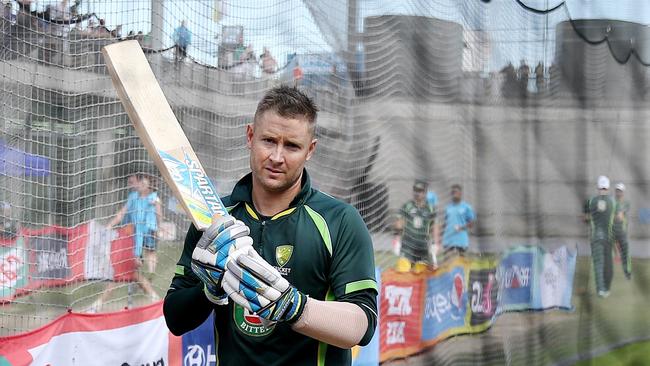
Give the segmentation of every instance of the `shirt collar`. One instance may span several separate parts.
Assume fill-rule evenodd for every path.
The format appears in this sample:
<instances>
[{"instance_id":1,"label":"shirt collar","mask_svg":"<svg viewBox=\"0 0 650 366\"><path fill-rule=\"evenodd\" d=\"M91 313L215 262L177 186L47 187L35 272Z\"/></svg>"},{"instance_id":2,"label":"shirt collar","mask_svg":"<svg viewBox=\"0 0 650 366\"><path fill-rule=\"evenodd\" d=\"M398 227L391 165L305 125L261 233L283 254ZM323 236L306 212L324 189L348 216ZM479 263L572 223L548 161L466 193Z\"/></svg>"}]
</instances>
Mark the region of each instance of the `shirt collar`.
<instances>
[{"instance_id":1,"label":"shirt collar","mask_svg":"<svg viewBox=\"0 0 650 366\"><path fill-rule=\"evenodd\" d=\"M252 189L253 185L252 180L252 173L249 173L238 181L233 190L230 198L233 204L241 202L253 204L252 197ZM303 172L301 180L301 189L294 199L290 202L289 208L303 204L312 191L310 177L305 168Z\"/></svg>"}]
</instances>

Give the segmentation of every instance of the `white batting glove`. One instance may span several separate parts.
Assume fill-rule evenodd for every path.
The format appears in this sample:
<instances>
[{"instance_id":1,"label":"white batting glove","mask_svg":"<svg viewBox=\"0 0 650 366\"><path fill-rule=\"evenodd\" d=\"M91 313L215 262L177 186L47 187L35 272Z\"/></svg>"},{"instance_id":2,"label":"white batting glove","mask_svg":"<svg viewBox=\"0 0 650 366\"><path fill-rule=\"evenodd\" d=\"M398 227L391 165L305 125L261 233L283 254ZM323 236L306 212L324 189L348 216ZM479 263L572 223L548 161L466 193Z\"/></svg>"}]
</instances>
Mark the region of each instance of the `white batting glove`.
<instances>
[{"instance_id":1,"label":"white batting glove","mask_svg":"<svg viewBox=\"0 0 650 366\"><path fill-rule=\"evenodd\" d=\"M267 262L251 247L247 247L232 254L227 264L227 270L223 277L222 287L233 301L261 317L267 325L277 322L294 322L298 320L303 311L308 297L294 287L274 268Z\"/></svg>"}]
</instances>

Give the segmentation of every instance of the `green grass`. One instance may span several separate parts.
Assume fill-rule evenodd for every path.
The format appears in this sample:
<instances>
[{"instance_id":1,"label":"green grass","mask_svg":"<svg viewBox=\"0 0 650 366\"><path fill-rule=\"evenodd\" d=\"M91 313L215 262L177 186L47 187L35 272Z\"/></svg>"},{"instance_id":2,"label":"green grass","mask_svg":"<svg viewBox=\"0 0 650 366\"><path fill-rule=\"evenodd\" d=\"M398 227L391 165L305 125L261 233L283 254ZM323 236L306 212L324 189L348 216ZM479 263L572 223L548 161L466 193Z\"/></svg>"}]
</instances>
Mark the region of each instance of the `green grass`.
<instances>
[{"instance_id":1,"label":"green grass","mask_svg":"<svg viewBox=\"0 0 650 366\"><path fill-rule=\"evenodd\" d=\"M647 365L650 361L650 341L646 341L627 345L593 359L579 362L574 366L626 366Z\"/></svg>"},{"instance_id":2,"label":"green grass","mask_svg":"<svg viewBox=\"0 0 650 366\"><path fill-rule=\"evenodd\" d=\"M75 312L86 312L92 304L107 287L107 281L81 281L64 286L38 289L26 295L17 297L14 301L0 306L0 336L13 335L34 329L44 325L64 314L70 309ZM158 261L155 273L144 274L150 280L155 291L162 297L166 292L174 274L175 266L182 250L182 242L159 242L157 254ZM129 296L129 284L121 282L111 293L107 300L100 310L101 312L116 311L126 308L130 304L135 307L151 303L151 299L145 295L138 285L130 285L132 292Z\"/></svg>"}]
</instances>

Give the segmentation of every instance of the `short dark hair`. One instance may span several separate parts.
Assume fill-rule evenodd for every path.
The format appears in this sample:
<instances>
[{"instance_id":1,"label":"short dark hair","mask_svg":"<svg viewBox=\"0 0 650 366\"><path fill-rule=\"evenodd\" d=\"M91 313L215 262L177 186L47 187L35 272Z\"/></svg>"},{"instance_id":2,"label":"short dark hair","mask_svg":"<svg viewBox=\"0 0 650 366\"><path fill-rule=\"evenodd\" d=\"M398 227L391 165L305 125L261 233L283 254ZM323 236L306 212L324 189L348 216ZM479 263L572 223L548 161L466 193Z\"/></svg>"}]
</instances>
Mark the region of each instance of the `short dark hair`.
<instances>
[{"instance_id":1,"label":"short dark hair","mask_svg":"<svg viewBox=\"0 0 650 366\"><path fill-rule=\"evenodd\" d=\"M274 111L282 117L289 118L304 117L309 123L309 129L313 136L315 129L315 125L318 109L312 99L296 88L285 85L281 85L270 90L263 97L258 104L254 117L255 122L264 113L270 110Z\"/></svg>"},{"instance_id":2,"label":"short dark hair","mask_svg":"<svg viewBox=\"0 0 650 366\"><path fill-rule=\"evenodd\" d=\"M454 184L451 186L451 190L457 190L462 192L462 188L460 184Z\"/></svg>"}]
</instances>

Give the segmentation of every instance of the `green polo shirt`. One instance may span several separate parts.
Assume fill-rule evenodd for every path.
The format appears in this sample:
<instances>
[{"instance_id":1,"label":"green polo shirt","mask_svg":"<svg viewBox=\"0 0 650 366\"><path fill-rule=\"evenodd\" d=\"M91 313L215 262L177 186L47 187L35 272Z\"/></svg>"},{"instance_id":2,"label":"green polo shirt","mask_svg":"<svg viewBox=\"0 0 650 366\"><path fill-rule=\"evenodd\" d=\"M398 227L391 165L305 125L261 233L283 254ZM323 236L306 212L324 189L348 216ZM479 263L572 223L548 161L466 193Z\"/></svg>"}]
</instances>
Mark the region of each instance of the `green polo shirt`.
<instances>
[{"instance_id":1,"label":"green polo shirt","mask_svg":"<svg viewBox=\"0 0 650 366\"><path fill-rule=\"evenodd\" d=\"M615 219L614 224L614 232L618 234L626 234L628 230L628 216L630 209L630 201L616 201L617 206L616 207L616 214L623 212L623 220Z\"/></svg>"},{"instance_id":2,"label":"green polo shirt","mask_svg":"<svg viewBox=\"0 0 650 366\"><path fill-rule=\"evenodd\" d=\"M591 240L612 240L613 228L617 205L614 199L608 195L597 195L587 201L584 208L584 213L589 214L591 229Z\"/></svg>"},{"instance_id":3,"label":"green polo shirt","mask_svg":"<svg viewBox=\"0 0 650 366\"><path fill-rule=\"evenodd\" d=\"M369 326L360 344L366 344L371 340L377 321L377 287L375 278L374 255L371 239L363 220L353 207L312 188L308 174L304 170L301 191L287 209L271 217L265 217L256 212L252 200L252 175L248 174L237 183L231 195L223 199L231 214L245 223L250 229L255 249L293 285L299 290L315 299L343 301L358 304L366 314ZM191 254L201 234L191 225L186 238L184 249L178 264L176 273L165 301L165 315L169 328L175 334L181 334L194 328L207 318L212 309L215 313L215 335L219 365L350 365L351 351L328 345L293 331L288 324L280 323L270 328L263 327L258 317L231 301L226 306L213 306L202 293L202 284L190 269ZM345 325L341 323L341 331L345 332Z\"/></svg>"}]
</instances>

